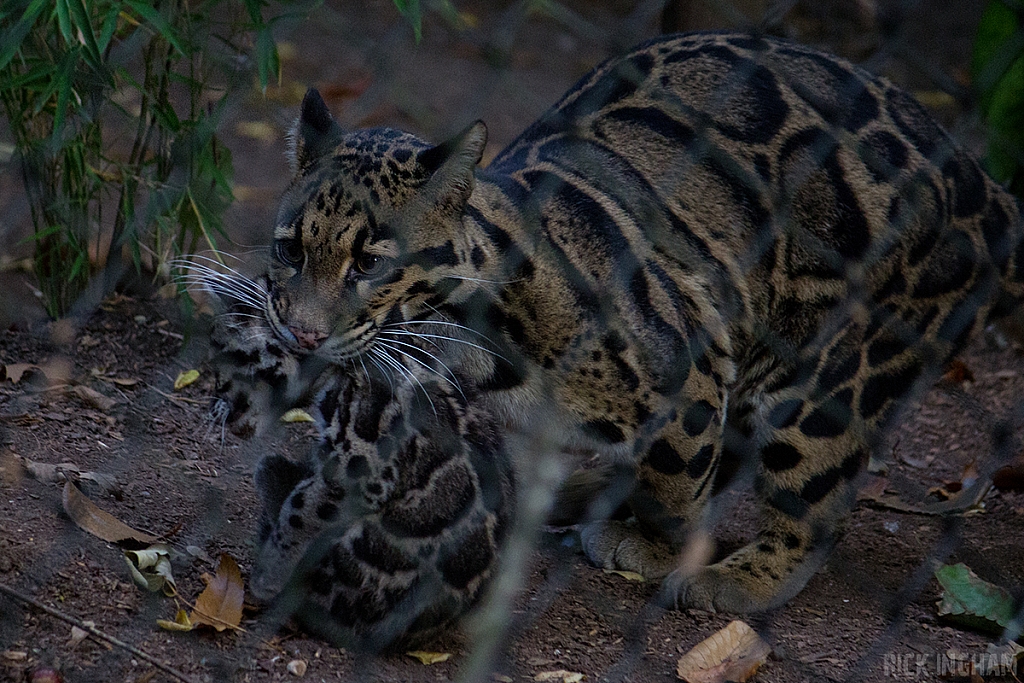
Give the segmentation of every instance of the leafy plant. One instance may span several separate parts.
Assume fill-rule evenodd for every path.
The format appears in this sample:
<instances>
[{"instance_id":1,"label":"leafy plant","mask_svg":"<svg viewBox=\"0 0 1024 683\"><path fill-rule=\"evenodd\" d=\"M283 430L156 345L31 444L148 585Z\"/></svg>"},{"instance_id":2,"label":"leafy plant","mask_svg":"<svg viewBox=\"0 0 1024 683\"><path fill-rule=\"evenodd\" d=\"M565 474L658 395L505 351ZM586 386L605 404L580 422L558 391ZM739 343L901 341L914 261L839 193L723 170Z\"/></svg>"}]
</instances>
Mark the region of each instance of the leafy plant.
<instances>
[{"instance_id":1,"label":"leafy plant","mask_svg":"<svg viewBox=\"0 0 1024 683\"><path fill-rule=\"evenodd\" d=\"M979 98L980 109L989 128L989 141L986 162L990 173L998 180L1007 184L1012 192L1024 199L1024 0L990 0L980 22L972 57L972 76Z\"/></svg>"},{"instance_id":2,"label":"leafy plant","mask_svg":"<svg viewBox=\"0 0 1024 683\"><path fill-rule=\"evenodd\" d=\"M228 97L239 82L248 38L255 47L255 67L261 87L278 75L279 62L271 31L274 20L263 19L264 0L5 0L0 7L0 102L7 117L32 212L35 270L48 312L54 316L66 314L102 268L104 292L119 275L123 249L137 266L160 270L170 257L195 250L202 241L212 246L222 228L221 217L231 201L231 156L215 135Z\"/></svg>"}]
</instances>

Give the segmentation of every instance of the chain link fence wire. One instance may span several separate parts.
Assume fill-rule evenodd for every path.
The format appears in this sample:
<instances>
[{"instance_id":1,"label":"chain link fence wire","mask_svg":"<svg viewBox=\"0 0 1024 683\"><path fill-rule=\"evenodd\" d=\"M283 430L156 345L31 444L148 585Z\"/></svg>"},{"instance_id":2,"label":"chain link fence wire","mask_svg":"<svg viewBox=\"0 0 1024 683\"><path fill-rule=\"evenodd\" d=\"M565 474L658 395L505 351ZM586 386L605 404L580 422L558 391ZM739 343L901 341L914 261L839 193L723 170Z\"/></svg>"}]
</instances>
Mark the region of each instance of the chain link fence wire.
<instances>
[{"instance_id":1,"label":"chain link fence wire","mask_svg":"<svg viewBox=\"0 0 1024 683\"><path fill-rule=\"evenodd\" d=\"M177 670L169 674L126 650L89 641L72 646L68 627L6 593L0 594L0 678L38 682L41 667L56 667L67 681L264 681L289 679L288 661L306 661L309 679L328 681L458 681L581 680L637 682L674 680L678 656L728 622L729 615L668 610L655 584L633 584L583 561L576 530L544 526L559 481L593 453L560 453L560 427L545 409L512 444L519 478L515 520L503 550L499 571L482 602L456 630L426 644L455 656L428 667L396 653L378 656L346 652L280 627L287 615L279 609L243 619L244 633L180 634L158 631L154 622L174 616L169 600L132 588L117 551L84 534L62 516L56 484L35 482L20 476L21 458L100 472L119 482L109 491L86 486L93 498L136 526L171 535L181 594L226 551L250 570L257 508L251 473L270 451L300 458L313 448L314 433L290 425L249 443L223 433L205 413L212 384L204 379L192 393L169 388L179 370L208 366L204 324L175 316L174 305L137 294L110 298L90 315L59 323L27 323L14 291L26 292L23 275L7 272L2 364L29 363L43 368L50 385L30 372L16 384L9 369L0 396L3 448L0 518L0 584L99 628ZM736 0L473 3L426 3L420 44L388 0L329 3L279 29L285 79L264 97L255 92L235 102L225 136L235 155L237 203L228 218L235 253L256 273L267 256L277 198L290 177L282 150L305 86L317 85L345 128L388 124L440 142L480 117L491 133L485 164L593 65L663 31L735 27L763 31L844 54L870 71L887 75L928 103L959 146L982 154L986 135L969 88L967 62L982 3L861 0L856 3ZM961 658L979 660L1000 637L952 627L936 618L933 572L941 563L961 561L1010 592L1015 615L1001 638L1019 638L1024 613L1024 497L1007 489L984 495L993 473L1021 457L1020 347L996 330L971 344L964 357L977 382L939 381L946 368L934 361L911 379L913 400L880 440L872 441L872 469L842 538L804 591L782 606L744 617L776 651L756 681L934 680L965 673ZM730 550L750 540L758 523L750 491L756 464L747 456L701 521L700 533ZM796 371L812 369L849 316L874 313L858 268L845 268L847 296L822 319L809 346L773 350L796 357ZM3 168L4 256L16 259L28 253L18 242L28 212L16 189L16 170ZM699 128L686 158L677 160L662 187L681 186L696 164L728 160L728 153ZM629 468L609 474L607 489L589 508L598 519L613 515L628 494ZM92 382L120 404L112 411L61 397L67 385ZM590 186L615 194L614 177L598 160L581 156L575 168ZM725 107L760 65L754 62L714 90L707 113ZM827 162L834 141L846 135L839 124L809 149L804 179ZM668 414L649 415L638 429L637 453L646 449ZM923 205L914 187L903 188L909 210L891 226L898 235ZM966 490L946 503L928 502L928 487L961 482ZM932 161L941 168L957 150L937 139ZM838 258L831 244L807 245L824 261ZM597 301L599 319L609 319L614 305L608 294ZM743 261L755 265L772 245L764 242ZM760 179L737 174L755 194L765 189ZM895 327L893 335L913 344L916 331ZM881 246L863 257L864 267L885 255ZM654 245L677 242L651 227ZM664 101L665 110L684 112L687 102ZM703 557L704 547L683 549L682 558ZM778 207L777 225L785 225L790 207ZM742 447L750 437L739 432L726 436ZM614 274L622 287L636 272ZM269 121L272 133L249 124ZM641 77L624 69L617 78Z\"/></svg>"}]
</instances>

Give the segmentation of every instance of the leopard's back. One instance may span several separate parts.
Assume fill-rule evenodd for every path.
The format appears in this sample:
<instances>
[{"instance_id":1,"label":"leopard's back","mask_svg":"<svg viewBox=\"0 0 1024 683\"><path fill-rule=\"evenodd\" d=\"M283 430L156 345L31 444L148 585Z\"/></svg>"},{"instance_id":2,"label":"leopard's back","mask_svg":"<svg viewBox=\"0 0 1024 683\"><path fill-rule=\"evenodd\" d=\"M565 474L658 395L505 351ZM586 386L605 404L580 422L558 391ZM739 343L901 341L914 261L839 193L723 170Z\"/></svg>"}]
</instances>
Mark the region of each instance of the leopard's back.
<instances>
[{"instance_id":1,"label":"leopard's back","mask_svg":"<svg viewBox=\"0 0 1024 683\"><path fill-rule=\"evenodd\" d=\"M914 99L893 84L823 52L772 39L733 33L659 38L595 69L480 173L479 202L470 201L469 217L492 249L515 244L503 262L504 334L514 336L571 417L575 438L610 454L635 453L636 487L628 499L636 524L598 523L583 532L586 552L598 564L657 576L674 571L673 552L701 521L712 483L721 486L741 466L753 470L766 521L757 542L691 577L674 573L667 592L676 604L737 611L765 608L797 592L832 540L852 501L853 483L870 453L907 404L990 317L1017 307L1024 293L1021 207ZM521 400L511 381L497 401ZM501 206L516 206L518 221L502 217Z\"/></svg>"}]
</instances>

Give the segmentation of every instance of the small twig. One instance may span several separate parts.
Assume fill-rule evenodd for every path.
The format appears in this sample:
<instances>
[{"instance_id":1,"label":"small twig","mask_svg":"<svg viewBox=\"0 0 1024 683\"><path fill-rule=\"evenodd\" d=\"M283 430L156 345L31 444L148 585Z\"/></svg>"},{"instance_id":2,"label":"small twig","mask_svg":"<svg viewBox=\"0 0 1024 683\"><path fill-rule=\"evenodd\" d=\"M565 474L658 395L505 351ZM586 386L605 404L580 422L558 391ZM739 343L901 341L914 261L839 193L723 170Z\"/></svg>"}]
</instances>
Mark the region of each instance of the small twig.
<instances>
[{"instance_id":1,"label":"small twig","mask_svg":"<svg viewBox=\"0 0 1024 683\"><path fill-rule=\"evenodd\" d=\"M210 401L206 400L194 399L186 397L173 395L163 391L149 383L149 387L161 395L173 401L178 401L191 403L199 405L205 405Z\"/></svg>"},{"instance_id":2,"label":"small twig","mask_svg":"<svg viewBox=\"0 0 1024 683\"><path fill-rule=\"evenodd\" d=\"M81 629L87 632L92 636L127 651L184 683L196 683L195 679L161 662L157 659L133 646L105 633L99 629L47 605L0 582L0 592L8 596L42 611L56 618Z\"/></svg>"},{"instance_id":3,"label":"small twig","mask_svg":"<svg viewBox=\"0 0 1024 683\"><path fill-rule=\"evenodd\" d=\"M166 330L162 328L157 328L158 333L172 338L180 340L184 340L184 336L182 334Z\"/></svg>"}]
</instances>

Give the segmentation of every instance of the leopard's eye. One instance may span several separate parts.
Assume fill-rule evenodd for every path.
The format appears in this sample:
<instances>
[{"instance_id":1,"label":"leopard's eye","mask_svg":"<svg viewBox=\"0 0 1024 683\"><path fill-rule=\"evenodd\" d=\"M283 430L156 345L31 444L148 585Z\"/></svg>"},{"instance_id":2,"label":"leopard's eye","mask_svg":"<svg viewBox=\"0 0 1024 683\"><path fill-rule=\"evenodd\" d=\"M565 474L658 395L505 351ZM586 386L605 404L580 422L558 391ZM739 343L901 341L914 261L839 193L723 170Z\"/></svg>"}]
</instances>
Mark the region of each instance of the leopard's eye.
<instances>
[{"instance_id":1,"label":"leopard's eye","mask_svg":"<svg viewBox=\"0 0 1024 683\"><path fill-rule=\"evenodd\" d=\"M297 268L301 266L303 261L304 256L301 241L297 239L277 239L274 248L276 258L282 263L290 267Z\"/></svg>"},{"instance_id":2,"label":"leopard's eye","mask_svg":"<svg viewBox=\"0 0 1024 683\"><path fill-rule=\"evenodd\" d=\"M379 274L384 268L387 262L386 258L380 255L364 252L356 259L355 266L356 270L361 274L365 276L373 276Z\"/></svg>"}]
</instances>

